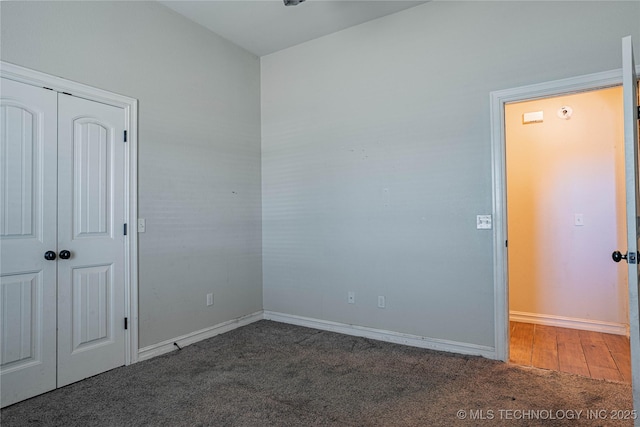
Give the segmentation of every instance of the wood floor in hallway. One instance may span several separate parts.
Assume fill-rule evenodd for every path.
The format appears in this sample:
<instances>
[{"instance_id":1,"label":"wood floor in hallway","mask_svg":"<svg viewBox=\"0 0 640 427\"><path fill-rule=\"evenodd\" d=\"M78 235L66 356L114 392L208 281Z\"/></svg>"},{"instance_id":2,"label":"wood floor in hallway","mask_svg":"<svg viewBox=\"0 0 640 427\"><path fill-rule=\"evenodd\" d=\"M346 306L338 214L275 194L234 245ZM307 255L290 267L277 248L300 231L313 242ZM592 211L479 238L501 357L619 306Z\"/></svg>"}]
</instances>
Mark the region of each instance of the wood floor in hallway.
<instances>
[{"instance_id":1,"label":"wood floor in hallway","mask_svg":"<svg viewBox=\"0 0 640 427\"><path fill-rule=\"evenodd\" d=\"M578 374L596 379L603 379L622 382L631 383L631 368L629 339L625 336L517 322L510 322L510 363Z\"/></svg>"}]
</instances>

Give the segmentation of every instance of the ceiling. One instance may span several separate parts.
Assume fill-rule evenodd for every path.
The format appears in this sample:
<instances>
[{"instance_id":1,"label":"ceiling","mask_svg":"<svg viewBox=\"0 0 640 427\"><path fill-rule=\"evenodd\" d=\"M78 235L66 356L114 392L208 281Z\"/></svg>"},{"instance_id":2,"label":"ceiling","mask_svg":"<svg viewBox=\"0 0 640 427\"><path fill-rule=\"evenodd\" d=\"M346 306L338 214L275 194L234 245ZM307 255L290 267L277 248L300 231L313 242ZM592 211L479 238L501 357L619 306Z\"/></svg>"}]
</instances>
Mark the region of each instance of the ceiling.
<instances>
[{"instance_id":1,"label":"ceiling","mask_svg":"<svg viewBox=\"0 0 640 427\"><path fill-rule=\"evenodd\" d=\"M283 0L201 0L197 1L187 0L160 1L163 4L191 20L207 28L258 56L266 55L322 36L421 4L426 1L408 0L393 0L389 1L379 0L309 0L296 6L284 6Z\"/></svg>"}]
</instances>

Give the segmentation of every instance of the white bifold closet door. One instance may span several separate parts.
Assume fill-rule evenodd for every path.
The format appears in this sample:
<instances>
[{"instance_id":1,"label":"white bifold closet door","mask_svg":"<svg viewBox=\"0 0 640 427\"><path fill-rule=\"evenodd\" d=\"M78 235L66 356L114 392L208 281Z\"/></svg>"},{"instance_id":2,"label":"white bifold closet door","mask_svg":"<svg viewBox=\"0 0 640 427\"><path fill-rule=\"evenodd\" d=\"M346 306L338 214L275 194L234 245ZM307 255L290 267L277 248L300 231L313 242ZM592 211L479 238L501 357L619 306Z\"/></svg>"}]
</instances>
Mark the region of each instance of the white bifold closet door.
<instances>
[{"instance_id":1,"label":"white bifold closet door","mask_svg":"<svg viewBox=\"0 0 640 427\"><path fill-rule=\"evenodd\" d=\"M125 338L124 323L125 297L124 232L125 212L124 197L125 145L123 139L125 116L123 109L2 78L0 148L1 236L0 349L0 396L4 406L122 365L125 361Z\"/></svg>"},{"instance_id":2,"label":"white bifold closet door","mask_svg":"<svg viewBox=\"0 0 640 427\"><path fill-rule=\"evenodd\" d=\"M56 387L56 278L57 270L55 261L45 261L44 253L57 250L57 93L3 79L0 86L1 105L0 110L0 167L1 193L0 224L1 320L0 353L1 360L0 391L2 406L48 391Z\"/></svg>"}]
</instances>

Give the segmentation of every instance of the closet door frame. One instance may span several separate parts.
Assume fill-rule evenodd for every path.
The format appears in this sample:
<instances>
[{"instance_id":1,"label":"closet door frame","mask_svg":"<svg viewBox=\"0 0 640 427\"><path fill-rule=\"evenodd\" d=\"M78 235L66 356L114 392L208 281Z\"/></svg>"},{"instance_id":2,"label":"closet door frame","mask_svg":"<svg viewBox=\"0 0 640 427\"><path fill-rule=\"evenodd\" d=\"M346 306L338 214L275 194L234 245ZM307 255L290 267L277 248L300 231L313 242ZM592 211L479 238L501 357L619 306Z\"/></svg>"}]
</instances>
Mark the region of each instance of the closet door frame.
<instances>
[{"instance_id":1,"label":"closet door frame","mask_svg":"<svg viewBox=\"0 0 640 427\"><path fill-rule=\"evenodd\" d=\"M137 185L137 138L138 100L133 98L89 86L6 62L0 60L0 76L15 81L60 92L65 92L79 97L125 109L125 128L127 132L127 149L125 153L125 218L128 230L125 239L125 315L128 319L128 328L125 332L126 347L125 364L135 363L138 359L138 274Z\"/></svg>"}]
</instances>

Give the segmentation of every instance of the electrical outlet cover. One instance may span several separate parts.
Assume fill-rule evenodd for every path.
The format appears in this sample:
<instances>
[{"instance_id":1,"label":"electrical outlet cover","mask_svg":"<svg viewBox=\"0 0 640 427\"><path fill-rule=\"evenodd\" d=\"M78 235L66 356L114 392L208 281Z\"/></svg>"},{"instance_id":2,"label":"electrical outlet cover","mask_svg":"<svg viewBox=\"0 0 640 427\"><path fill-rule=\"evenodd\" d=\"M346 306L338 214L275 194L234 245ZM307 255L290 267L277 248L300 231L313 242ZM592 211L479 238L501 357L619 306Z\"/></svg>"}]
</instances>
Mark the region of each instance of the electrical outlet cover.
<instances>
[{"instance_id":1,"label":"electrical outlet cover","mask_svg":"<svg viewBox=\"0 0 640 427\"><path fill-rule=\"evenodd\" d=\"M348 303L351 304L355 304L355 292L348 292Z\"/></svg>"}]
</instances>

